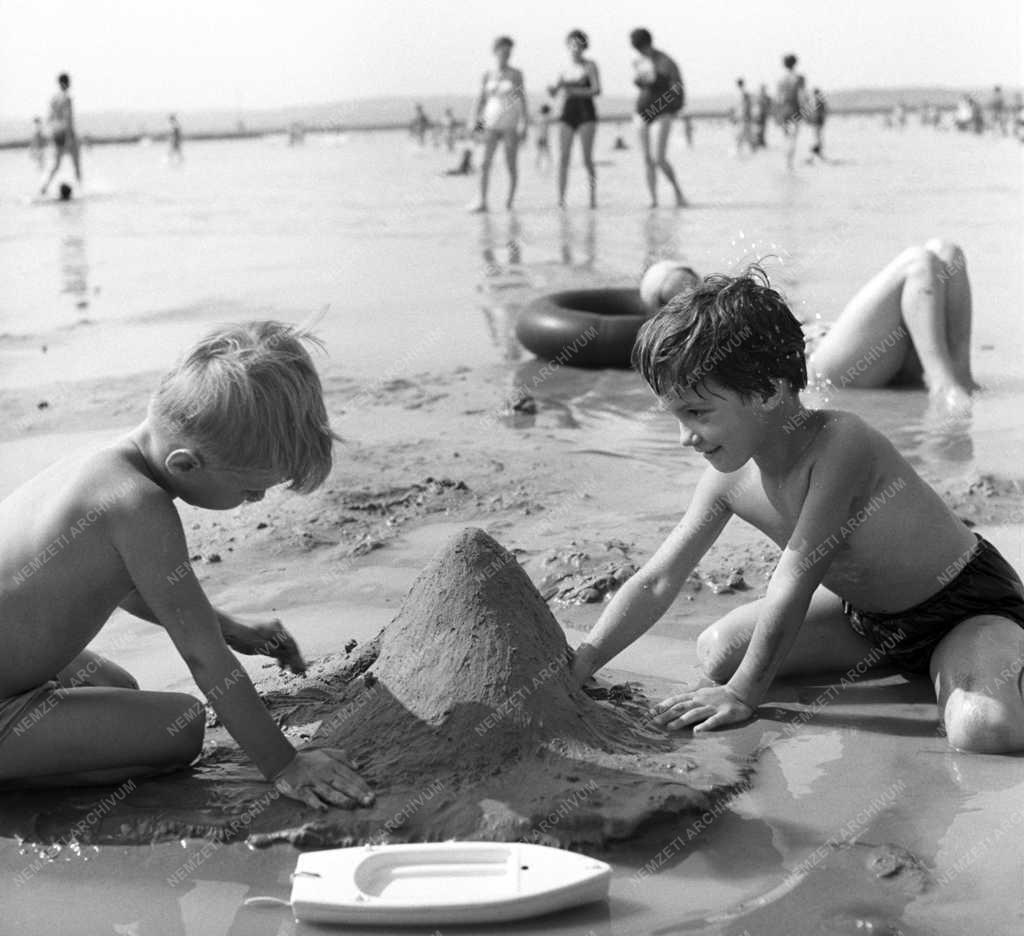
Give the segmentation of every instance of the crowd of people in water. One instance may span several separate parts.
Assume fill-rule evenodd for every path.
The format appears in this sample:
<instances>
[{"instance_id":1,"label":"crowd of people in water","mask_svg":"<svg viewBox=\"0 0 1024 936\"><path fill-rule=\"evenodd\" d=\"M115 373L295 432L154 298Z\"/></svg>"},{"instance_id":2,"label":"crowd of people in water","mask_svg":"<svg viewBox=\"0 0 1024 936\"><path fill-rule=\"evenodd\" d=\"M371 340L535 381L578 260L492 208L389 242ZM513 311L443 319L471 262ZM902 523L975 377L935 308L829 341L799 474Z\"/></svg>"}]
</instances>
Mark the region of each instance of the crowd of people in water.
<instances>
[{"instance_id":1,"label":"crowd of people in water","mask_svg":"<svg viewBox=\"0 0 1024 936\"><path fill-rule=\"evenodd\" d=\"M572 153L579 139L590 207L597 208L598 179L593 151L599 117L596 100L602 93L601 74L585 31L573 28L566 37L566 64L545 90L549 100L531 114L523 72L511 64L514 40L501 35L492 43L493 63L483 74L469 121L460 121L451 107L445 109L442 121L433 121L418 103L409 130L420 146L430 141L453 152L462 143L460 161L447 175L469 175L475 172L474 155L479 152L479 193L469 210L487 212L495 154L501 149L509 178L505 206L512 208L518 184L519 151L532 127L536 169L544 170L557 165L557 205L565 207ZM629 34L636 99L634 118L651 207L658 206L658 179L667 183L676 207L688 204L668 153L671 130L679 120L688 146L693 144L693 117L685 111L687 93L682 71L674 58L655 45L651 31L638 27ZM735 99L728 115L734 129L734 153L738 158L768 148L769 127L775 122L782 135L785 166L794 168L801 127L806 124L812 137L806 162L825 161L824 130L830 108L820 87L809 89L795 54L786 54L773 96L765 82L754 93L743 77L737 77ZM47 120L35 116L29 144L29 154L44 176L39 194L46 195L67 155L78 183L82 182L81 149L90 142L77 134L69 74L63 73L57 77L58 90L50 100ZM963 93L947 125L941 108L927 103L917 108L922 126L1018 138L1024 143L1024 98L1018 90L1009 102L1001 86L995 85L985 108L975 96ZM184 132L176 114L168 115L168 164L182 164ZM886 128L905 129L912 108L899 101L885 117ZM290 146L304 142L306 127L294 121L286 134ZM613 149L629 149L624 137L617 134ZM60 186L61 198L70 198L71 188L67 181ZM52 163L46 172L46 151L52 144ZM553 153L552 139L557 140L557 158Z\"/></svg>"},{"instance_id":2,"label":"crowd of people in water","mask_svg":"<svg viewBox=\"0 0 1024 936\"><path fill-rule=\"evenodd\" d=\"M512 208L519 180L519 150L533 128L536 169L557 165L557 204L564 208L572 154L578 138L586 179L589 206L597 207L598 178L593 155L599 114L596 100L602 93L601 73L585 31L573 28L565 38L567 62L545 91L550 100L531 113L523 72L512 64L514 40L501 35L492 43L493 65L484 72L469 120L462 124L448 107L442 121L432 121L419 103L409 130L421 146L429 139L453 152L462 140L461 160L446 175L474 174L474 150L479 152L479 194L469 208L474 212L488 211L493 164L500 149L509 175L505 207ZM681 69L674 58L656 46L649 30L637 27L629 35L637 94L634 118L651 206L658 206L658 179L665 179L678 208L688 204L669 154L670 133L679 119L688 145L693 141L693 117L685 112L686 88ZM794 53L782 57L782 71L772 95L766 82L753 93L742 76L736 79L736 98L728 114L735 131L734 154L739 157L768 147L769 126L774 122L782 135L785 166L794 168L802 125L806 125L811 136L806 162L827 161L823 134L830 108L820 87L810 88ZM1013 135L1024 141L1024 104L1018 91L1009 106L999 85L995 87L989 105L990 121L986 121L983 108L972 96L964 94L953 116L954 128L980 133L989 128L1002 135ZM942 110L927 104L919 108L922 124L942 126ZM909 108L900 102L886 118L886 126L905 127ZM628 149L623 136L616 136L614 150ZM558 140L557 157L552 155L552 136Z\"/></svg>"}]
</instances>

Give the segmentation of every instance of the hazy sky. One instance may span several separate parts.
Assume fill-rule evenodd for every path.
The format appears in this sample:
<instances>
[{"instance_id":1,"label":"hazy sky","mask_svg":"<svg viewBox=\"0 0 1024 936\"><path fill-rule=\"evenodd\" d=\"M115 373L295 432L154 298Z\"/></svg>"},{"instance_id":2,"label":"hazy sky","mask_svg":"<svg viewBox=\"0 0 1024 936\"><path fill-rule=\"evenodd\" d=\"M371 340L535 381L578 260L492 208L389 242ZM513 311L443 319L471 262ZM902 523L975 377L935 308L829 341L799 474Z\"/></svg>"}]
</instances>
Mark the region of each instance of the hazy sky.
<instances>
[{"instance_id":1,"label":"hazy sky","mask_svg":"<svg viewBox=\"0 0 1024 936\"><path fill-rule=\"evenodd\" d=\"M565 59L564 34L576 26L591 34L591 53L600 65L607 94L632 94L628 30L641 24L653 31L655 43L679 59L691 96L728 93L737 74L752 82L775 80L780 54L794 49L810 81L825 88L892 85L1019 85L1022 81L1022 0L832 0L645 0L641 22L632 4L599 0L317 0L176 0L170 3L124 0L0 0L0 116L20 117L44 110L59 70L71 72L78 110L251 108L379 96L476 92L495 35L509 34L517 41L513 62L525 70L528 93L552 79Z\"/></svg>"}]
</instances>

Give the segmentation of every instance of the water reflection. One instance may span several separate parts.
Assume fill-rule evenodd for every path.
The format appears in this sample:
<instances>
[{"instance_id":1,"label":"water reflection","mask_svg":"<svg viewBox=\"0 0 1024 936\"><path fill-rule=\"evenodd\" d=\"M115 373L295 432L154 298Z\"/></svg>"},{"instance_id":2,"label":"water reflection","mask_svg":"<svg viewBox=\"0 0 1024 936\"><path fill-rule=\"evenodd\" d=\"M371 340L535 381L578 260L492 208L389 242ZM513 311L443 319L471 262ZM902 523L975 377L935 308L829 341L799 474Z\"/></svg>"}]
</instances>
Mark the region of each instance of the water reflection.
<instances>
[{"instance_id":1,"label":"water reflection","mask_svg":"<svg viewBox=\"0 0 1024 936\"><path fill-rule=\"evenodd\" d=\"M65 230L60 242L58 261L60 270L61 284L60 294L69 296L77 309L83 310L89 307L89 265L86 251L87 247L81 205L69 203L60 205L61 220L64 224Z\"/></svg>"},{"instance_id":2,"label":"water reflection","mask_svg":"<svg viewBox=\"0 0 1024 936\"><path fill-rule=\"evenodd\" d=\"M492 342L501 352L504 360L511 362L521 359L524 352L514 333L516 318L523 303L523 292L529 284L527 275L522 265L522 226L517 216L510 212L505 223L498 225L488 213L481 216L481 232L479 242L483 264L478 289L482 295L481 309Z\"/></svg>"},{"instance_id":3,"label":"water reflection","mask_svg":"<svg viewBox=\"0 0 1024 936\"><path fill-rule=\"evenodd\" d=\"M683 221L679 212L666 213L651 209L644 215L642 221L642 235L645 253L640 272L659 260L672 259L686 260L686 253L683 246L682 227Z\"/></svg>"},{"instance_id":4,"label":"water reflection","mask_svg":"<svg viewBox=\"0 0 1024 936\"><path fill-rule=\"evenodd\" d=\"M562 264L578 270L588 271L594 268L597 251L596 214L592 211L586 211L580 224L570 211L562 211L559 220L559 232Z\"/></svg>"}]
</instances>

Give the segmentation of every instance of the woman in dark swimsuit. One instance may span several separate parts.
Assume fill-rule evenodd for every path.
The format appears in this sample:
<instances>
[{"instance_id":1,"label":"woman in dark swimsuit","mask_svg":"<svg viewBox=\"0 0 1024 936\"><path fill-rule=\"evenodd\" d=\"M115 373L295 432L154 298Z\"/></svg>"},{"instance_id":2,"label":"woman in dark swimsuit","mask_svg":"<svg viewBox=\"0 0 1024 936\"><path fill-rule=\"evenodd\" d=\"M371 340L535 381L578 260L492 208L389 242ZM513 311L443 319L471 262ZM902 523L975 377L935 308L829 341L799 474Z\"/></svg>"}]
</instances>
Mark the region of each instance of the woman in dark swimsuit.
<instances>
[{"instance_id":1,"label":"woman in dark swimsuit","mask_svg":"<svg viewBox=\"0 0 1024 936\"><path fill-rule=\"evenodd\" d=\"M570 68L558 77L558 81L547 89L553 97L561 90L564 96L563 108L559 120L560 158L558 180L558 205L564 208L568 176L568 170L573 139L578 132L582 144L584 165L588 175L590 208L596 208L596 177L593 159L593 149L597 120L594 98L601 93L600 79L597 67L593 60L583 57L588 45L588 38L581 30L574 30L566 36L571 58Z\"/></svg>"},{"instance_id":2,"label":"woman in dark swimsuit","mask_svg":"<svg viewBox=\"0 0 1024 936\"><path fill-rule=\"evenodd\" d=\"M657 169L661 170L670 184L678 208L687 204L676 178L674 170L667 157L668 140L673 120L682 111L685 101L685 91L681 72L675 61L665 53L653 47L651 34L647 29L639 28L632 31L629 42L641 57L634 63L635 83L639 90L636 107L638 135L645 163L646 179L652 209L657 206Z\"/></svg>"}]
</instances>

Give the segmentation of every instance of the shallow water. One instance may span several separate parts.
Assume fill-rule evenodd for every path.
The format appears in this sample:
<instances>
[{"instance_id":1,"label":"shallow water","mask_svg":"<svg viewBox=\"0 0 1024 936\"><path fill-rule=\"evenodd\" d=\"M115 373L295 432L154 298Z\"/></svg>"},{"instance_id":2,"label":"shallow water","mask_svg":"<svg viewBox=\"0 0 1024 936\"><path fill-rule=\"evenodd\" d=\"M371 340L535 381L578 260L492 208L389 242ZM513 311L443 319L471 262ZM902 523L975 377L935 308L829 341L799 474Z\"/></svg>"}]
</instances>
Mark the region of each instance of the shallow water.
<instances>
[{"instance_id":1,"label":"shallow water","mask_svg":"<svg viewBox=\"0 0 1024 936\"><path fill-rule=\"evenodd\" d=\"M975 376L984 387L969 423L933 422L921 391L836 392L827 403L859 412L884 430L928 478L989 471L1020 477L1022 250L1020 147L1008 141L927 132L885 133L872 121L850 119L829 126L828 150L842 161L785 174L778 151L748 162L731 159L727 130L698 124L694 150L676 140L673 155L694 209L646 211L636 151L616 155L599 168L601 211L586 211L578 169L568 212L553 211L553 180L524 160L518 212L471 218L461 210L474 194L476 179L443 178L455 155L414 149L398 134L311 138L299 149L261 141L188 145L183 168L167 167L157 147L100 147L85 154L88 193L78 204L31 203L34 175L23 153L0 152L0 390L61 383L47 394L55 408L78 380L154 372L212 323L261 315L302 322L315 315L329 351L327 371L356 377L372 393L391 380L470 366L490 373L496 386L527 388L542 403L536 425L579 448L672 472L684 488L703 466L698 456L680 451L669 417L651 415L651 397L629 372L544 371L514 341L514 318L529 299L554 289L631 284L652 259L683 254L699 271L723 270L772 253L769 268L802 317L831 319L864 280L904 246L940 234L961 242L968 258L975 299ZM1009 820L998 806L1022 794L1018 759L956 756L934 734L934 708L923 694L896 703L881 690L885 715L871 718L872 686L864 684L855 717L832 707L801 735L781 739L771 717L730 735L728 745L750 752L772 736L753 789L739 796L655 875L635 875L693 820L672 820L611 857L617 869L611 904L501 931L587 934L792 932L784 922L754 924L734 906L773 892L793 867L875 795L904 774L921 788L872 817L863 832L872 841L901 841L948 872L975 841L1017 860L985 862L985 876L959 874L935 897L860 905L853 874L821 873L776 899L785 919L831 919L807 932L878 932L897 919L904 933L957 932L964 908L993 907L990 934L1011 916L1021 872L1019 848L1005 851ZM0 842L0 932L243 934L307 932L281 912L238 909L249 893L286 894L292 852L218 848L180 888L165 881L201 844L62 853L37 860L37 850ZM427 531L352 581L351 613L375 626L383 612L355 595L387 577L411 576L413 553L426 551L437 531ZM692 631L681 640L661 633L622 667L668 679L678 659L693 659ZM23 440L4 447L2 485L5 492L69 438ZM1014 528L996 542L1018 556L1021 542ZM613 131L602 127L598 154L608 158ZM157 646L139 641L135 670ZM505 188L500 165L493 180L496 203Z\"/></svg>"},{"instance_id":2,"label":"shallow water","mask_svg":"<svg viewBox=\"0 0 1024 936\"><path fill-rule=\"evenodd\" d=\"M188 147L184 167L167 166L159 147L96 147L86 154L87 191L80 203L33 202L33 171L23 153L0 152L0 359L5 387L154 371L167 365L176 351L214 323L259 315L316 324L329 349L327 368L357 378L372 393L388 380L463 366L489 366L559 408L585 445L652 457L675 446L667 419L635 420L651 404L646 392L629 372L540 374L512 333L517 313L533 297L559 288L632 284L653 258L682 255L703 272L728 270L760 257L803 319L833 319L858 286L903 247L939 234L959 241L966 251L974 289L976 378L985 386L970 426L929 422L922 392L834 393L828 403L861 412L895 436L904 452L937 474L972 467L1017 473L1012 454L1024 440L1016 400L1021 389L1022 247L1020 147L1013 142L910 129L901 134L881 131L871 119L834 121L827 144L837 163L785 174L777 151L746 160L731 159L726 130L700 124L694 150L676 139L672 154L694 208L644 210L637 153L609 153L613 130L602 128L598 144L601 211L582 209L582 172L575 172L566 213L552 208L553 178L535 170L526 148L517 212L468 217L462 209L475 193L476 179L442 177L455 158L444 151L415 149L398 133L314 137L295 149L273 141L195 143ZM500 164L495 171L492 198L499 204L506 179Z\"/></svg>"}]
</instances>

